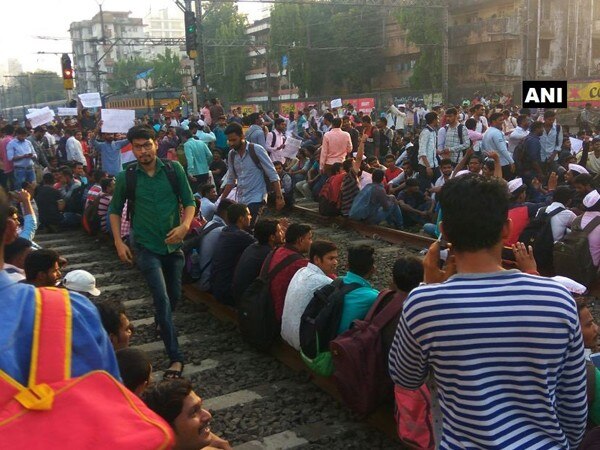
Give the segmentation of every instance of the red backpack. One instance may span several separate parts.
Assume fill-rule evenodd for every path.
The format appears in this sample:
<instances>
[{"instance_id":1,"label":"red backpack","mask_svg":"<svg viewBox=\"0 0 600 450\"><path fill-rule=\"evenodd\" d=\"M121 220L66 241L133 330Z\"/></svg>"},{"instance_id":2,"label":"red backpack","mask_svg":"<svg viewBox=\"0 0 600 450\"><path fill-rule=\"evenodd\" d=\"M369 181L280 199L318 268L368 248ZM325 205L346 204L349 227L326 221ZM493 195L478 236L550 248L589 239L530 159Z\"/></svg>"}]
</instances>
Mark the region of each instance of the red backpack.
<instances>
[{"instance_id":1,"label":"red backpack","mask_svg":"<svg viewBox=\"0 0 600 450\"><path fill-rule=\"evenodd\" d=\"M141 400L105 371L93 371L76 378L71 378L71 352L72 312L68 291L54 288L36 289L36 303L29 380L27 386L22 385L0 369L0 434L3 448L38 450L71 449L91 450L101 448L109 448L113 450L145 449L152 450L173 448L174 436L168 424L144 404Z\"/></svg>"},{"instance_id":2,"label":"red backpack","mask_svg":"<svg viewBox=\"0 0 600 450\"><path fill-rule=\"evenodd\" d=\"M337 174L328 178L321 190L319 194L319 214L326 216L338 216L341 212L341 186L345 174Z\"/></svg>"},{"instance_id":3,"label":"red backpack","mask_svg":"<svg viewBox=\"0 0 600 450\"><path fill-rule=\"evenodd\" d=\"M393 385L388 370L387 358L382 341L382 329L400 313L406 295L402 295L382 307L389 298L395 295L395 291L387 290L381 292L364 320L355 320L350 329L337 337L330 343L330 349L333 357L334 371L333 377L344 402L349 408L360 414L368 414L374 411L381 404L392 399Z\"/></svg>"},{"instance_id":4,"label":"red backpack","mask_svg":"<svg viewBox=\"0 0 600 450\"><path fill-rule=\"evenodd\" d=\"M411 390L405 389L399 386L395 386L394 390L395 402L395 416L398 429L398 435L404 447L410 450L434 450L435 444L430 396L430 392L425 383L418 390Z\"/></svg>"}]
</instances>

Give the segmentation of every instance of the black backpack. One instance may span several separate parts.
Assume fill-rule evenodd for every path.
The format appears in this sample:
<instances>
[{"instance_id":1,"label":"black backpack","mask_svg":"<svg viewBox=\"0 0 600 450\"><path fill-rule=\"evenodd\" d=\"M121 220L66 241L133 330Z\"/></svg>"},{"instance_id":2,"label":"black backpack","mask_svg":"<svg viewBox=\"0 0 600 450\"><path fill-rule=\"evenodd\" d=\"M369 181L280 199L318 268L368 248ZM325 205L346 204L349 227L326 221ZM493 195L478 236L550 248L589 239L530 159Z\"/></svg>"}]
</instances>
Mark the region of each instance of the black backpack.
<instances>
[{"instance_id":1,"label":"black backpack","mask_svg":"<svg viewBox=\"0 0 600 450\"><path fill-rule=\"evenodd\" d=\"M82 214L84 207L84 192L87 187L81 184L73 189L73 190L67 201L66 200L65 211L68 212L78 214Z\"/></svg>"},{"instance_id":2,"label":"black backpack","mask_svg":"<svg viewBox=\"0 0 600 450\"><path fill-rule=\"evenodd\" d=\"M553 257L555 271L557 275L561 275L572 279L580 283L589 288L591 284L595 281L598 273L598 268L594 265L592 256L589 249L589 234L598 226L600 226L600 217L596 217L583 228L581 226L583 216L579 216L573 222L571 226L571 232L566 234L564 238L554 244Z\"/></svg>"},{"instance_id":3,"label":"black backpack","mask_svg":"<svg viewBox=\"0 0 600 450\"><path fill-rule=\"evenodd\" d=\"M464 124L460 123L459 124L457 128L457 131L459 142L462 145L464 142L463 136L463 132L465 127ZM465 152L463 150L461 155L458 156L458 158L456 162L457 164L459 161L461 156L464 156ZM448 123L445 127L446 132L446 134L449 127ZM469 138L467 138L469 142L471 146L471 142Z\"/></svg>"},{"instance_id":4,"label":"black backpack","mask_svg":"<svg viewBox=\"0 0 600 450\"><path fill-rule=\"evenodd\" d=\"M209 261L202 261L197 257L194 256L194 250L196 251L196 255L199 255L202 243L205 236L215 229L223 227L223 224L217 222L210 225L206 224L191 237L185 239L182 246L182 250L184 254L185 264L182 279L182 284L188 284L199 279L204 271L209 266L212 261L212 257Z\"/></svg>"},{"instance_id":5,"label":"black backpack","mask_svg":"<svg viewBox=\"0 0 600 450\"><path fill-rule=\"evenodd\" d=\"M551 218L566 209L560 207L548 213L546 212L547 208L542 208L536 217L531 220L519 236L519 241L523 243L527 246L532 246L535 259L538 267L542 269L551 270L553 266L553 251L554 241L551 224Z\"/></svg>"},{"instance_id":6,"label":"black backpack","mask_svg":"<svg viewBox=\"0 0 600 450\"><path fill-rule=\"evenodd\" d=\"M133 162L127 166L125 170L125 181L126 185L125 194L125 200L127 200L127 219L130 223L133 218L135 207L135 194L137 182L137 178L136 171L138 166L138 162ZM163 162L166 174L173 191L180 202L181 200L180 190L176 172L173 165L173 161L163 158L159 159Z\"/></svg>"},{"instance_id":7,"label":"black backpack","mask_svg":"<svg viewBox=\"0 0 600 450\"><path fill-rule=\"evenodd\" d=\"M330 342L337 336L342 317L345 295L362 286L357 283L344 284L342 278L338 278L331 283L315 291L301 318L299 331L300 343L302 354L309 358L313 359L320 353L328 350Z\"/></svg>"},{"instance_id":8,"label":"black backpack","mask_svg":"<svg viewBox=\"0 0 600 450\"><path fill-rule=\"evenodd\" d=\"M259 351L268 351L280 332L280 325L276 319L274 305L270 293L270 281L287 266L297 260L302 258L301 254L295 253L286 257L269 272L269 267L275 251L274 249L266 258L258 278L253 281L242 295L237 306L240 331L247 342Z\"/></svg>"}]
</instances>

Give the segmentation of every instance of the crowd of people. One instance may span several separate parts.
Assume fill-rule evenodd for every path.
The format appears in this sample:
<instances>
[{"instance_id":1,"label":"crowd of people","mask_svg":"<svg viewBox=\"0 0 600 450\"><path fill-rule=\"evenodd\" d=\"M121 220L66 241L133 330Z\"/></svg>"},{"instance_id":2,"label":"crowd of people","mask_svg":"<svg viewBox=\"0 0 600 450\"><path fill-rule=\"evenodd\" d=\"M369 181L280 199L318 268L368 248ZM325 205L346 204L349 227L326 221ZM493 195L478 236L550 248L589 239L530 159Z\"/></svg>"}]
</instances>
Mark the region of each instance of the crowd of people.
<instances>
[{"instance_id":1,"label":"crowd of people","mask_svg":"<svg viewBox=\"0 0 600 450\"><path fill-rule=\"evenodd\" d=\"M210 430L211 417L185 377L184 361L172 315L181 300L183 282L191 282L229 307L239 309L241 331L258 349L268 349L278 337L297 350L309 368L321 375L334 377L342 392L352 392L342 373L349 365L331 346L343 346L358 321L377 322L395 306L398 310L379 332L377 364L389 365L381 379L363 381L396 386L397 402L409 391L424 391L443 423L435 438L439 448L578 448L587 429L586 443L597 439L594 427L600 424L600 404L594 396L600 377L590 357L597 348L598 329L584 299L600 264L600 193L595 189L600 167L600 137L598 128L582 129L575 135L557 122L555 111L533 111L484 102L446 107L388 103L380 114L361 114L350 105L338 110L310 108L286 116L270 111L243 115L236 108L228 115L216 98L188 118L162 117L141 119L125 136L103 133L101 120L85 111L81 118L30 130L4 123L0 140L1 182L10 194L0 196L1 261L0 288L8 309L0 315L0 369L20 385L27 386L32 342L36 339L31 320L39 303L34 289L61 285L70 291L73 322L72 377L78 377L99 368L113 375L173 429L177 448L231 448ZM132 329L124 306L118 301L89 302L83 295L98 296L94 275L77 269L61 277L67 261L54 251L42 249L33 241L37 227L53 232L82 225L88 233L106 233L114 242L120 260L137 265L152 295L156 329L169 356L162 381L151 383L152 368L145 353L128 347ZM335 242L313 239L312 227L281 216L300 197L319 202L320 213L437 236L423 260L403 256L394 262L390 291L379 291L369 282L376 270L374 246L352 244L347 250L347 273L338 275L339 250ZM285 150L290 141L299 146L294 158ZM580 138L582 149L573 152L571 138ZM393 400L391 391L378 389L389 396L378 401ZM275 213L262 215L268 204ZM417 420L398 414L399 421Z\"/></svg>"}]
</instances>

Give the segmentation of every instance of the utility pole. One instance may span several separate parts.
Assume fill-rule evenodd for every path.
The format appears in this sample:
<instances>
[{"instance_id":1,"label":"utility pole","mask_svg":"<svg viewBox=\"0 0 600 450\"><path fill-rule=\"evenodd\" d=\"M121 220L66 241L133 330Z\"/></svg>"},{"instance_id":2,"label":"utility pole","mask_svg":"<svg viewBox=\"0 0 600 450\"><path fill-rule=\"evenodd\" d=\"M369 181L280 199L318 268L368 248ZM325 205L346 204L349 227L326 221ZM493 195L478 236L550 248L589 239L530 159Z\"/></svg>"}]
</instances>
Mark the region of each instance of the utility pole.
<instances>
[{"instance_id":1,"label":"utility pole","mask_svg":"<svg viewBox=\"0 0 600 450\"><path fill-rule=\"evenodd\" d=\"M197 57L195 61L195 65L196 73L199 77L200 85L200 101L203 105L207 98L208 89L206 77L206 69L205 71L206 60L203 36L203 27L202 23L203 19L203 14L201 0L195 0L195 5L197 25Z\"/></svg>"},{"instance_id":2,"label":"utility pole","mask_svg":"<svg viewBox=\"0 0 600 450\"><path fill-rule=\"evenodd\" d=\"M191 88L192 94L192 104L193 112L196 113L198 109L197 81L198 79L194 72L196 71L195 67L198 59L197 44L197 35L198 25L193 13L191 0L185 0L184 10L185 34L185 38L186 52L188 56L193 62L191 69L191 76L192 84Z\"/></svg>"},{"instance_id":3,"label":"utility pole","mask_svg":"<svg viewBox=\"0 0 600 450\"><path fill-rule=\"evenodd\" d=\"M442 60L442 102L448 103L449 99L448 97L449 93L449 79L448 81L449 75L449 21L448 0L445 0L442 11L443 15L443 37Z\"/></svg>"},{"instance_id":4,"label":"utility pole","mask_svg":"<svg viewBox=\"0 0 600 450\"><path fill-rule=\"evenodd\" d=\"M265 46L266 69L266 75L267 103L267 111L271 109L271 79L270 56L270 47L269 43L266 43Z\"/></svg>"}]
</instances>

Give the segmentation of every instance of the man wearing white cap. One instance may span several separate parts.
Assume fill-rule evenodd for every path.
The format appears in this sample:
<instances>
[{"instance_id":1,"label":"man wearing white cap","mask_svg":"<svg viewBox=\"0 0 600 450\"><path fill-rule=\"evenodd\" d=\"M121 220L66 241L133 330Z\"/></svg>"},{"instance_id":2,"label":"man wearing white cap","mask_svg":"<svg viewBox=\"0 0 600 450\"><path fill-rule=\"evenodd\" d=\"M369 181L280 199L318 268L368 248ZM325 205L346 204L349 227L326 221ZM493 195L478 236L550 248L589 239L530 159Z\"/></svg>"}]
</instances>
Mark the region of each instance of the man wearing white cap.
<instances>
[{"instance_id":1,"label":"man wearing white cap","mask_svg":"<svg viewBox=\"0 0 600 450\"><path fill-rule=\"evenodd\" d=\"M406 115L405 108L405 104L400 104L397 108L391 100L388 104L388 109L386 115L387 123L389 127L398 131L404 132L405 126Z\"/></svg>"},{"instance_id":2,"label":"man wearing white cap","mask_svg":"<svg viewBox=\"0 0 600 450\"><path fill-rule=\"evenodd\" d=\"M571 162L568 166L568 170L565 174L565 181L572 186L574 178L578 175L583 174L589 174L589 171L584 167L580 165L572 163Z\"/></svg>"},{"instance_id":3,"label":"man wearing white cap","mask_svg":"<svg viewBox=\"0 0 600 450\"><path fill-rule=\"evenodd\" d=\"M585 227L597 218L600 218L600 195L597 190L594 190L586 195L583 200L583 204L587 211L581 216L581 221L580 225L583 230ZM589 247L593 262L597 268L600 264L600 226L596 226L592 232L588 235Z\"/></svg>"},{"instance_id":4,"label":"man wearing white cap","mask_svg":"<svg viewBox=\"0 0 600 450\"><path fill-rule=\"evenodd\" d=\"M102 293L96 286L96 281L94 276L90 273L84 270L73 270L65 276L62 282L63 286L69 290L85 294L89 294L93 296L98 296Z\"/></svg>"}]
</instances>

